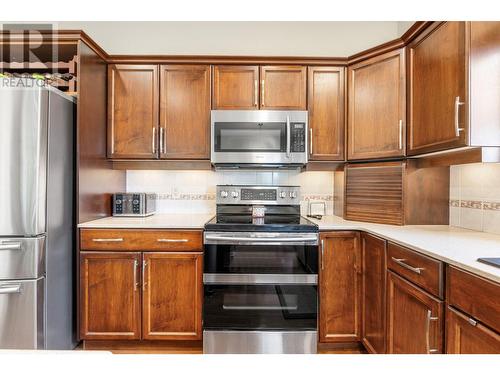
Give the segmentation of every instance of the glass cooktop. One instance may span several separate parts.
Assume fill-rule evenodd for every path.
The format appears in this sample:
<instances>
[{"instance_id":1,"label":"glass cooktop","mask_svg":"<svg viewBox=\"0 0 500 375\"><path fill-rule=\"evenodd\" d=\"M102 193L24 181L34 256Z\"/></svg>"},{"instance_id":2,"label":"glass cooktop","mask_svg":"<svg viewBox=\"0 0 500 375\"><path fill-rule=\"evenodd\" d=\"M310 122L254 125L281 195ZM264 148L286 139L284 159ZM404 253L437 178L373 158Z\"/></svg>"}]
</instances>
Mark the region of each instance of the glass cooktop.
<instances>
[{"instance_id":1,"label":"glass cooktop","mask_svg":"<svg viewBox=\"0 0 500 375\"><path fill-rule=\"evenodd\" d=\"M318 232L318 226L302 216L296 215L267 215L261 218L253 217L250 215L217 215L205 225L205 230L220 231L236 231L240 232L255 231L295 232Z\"/></svg>"}]
</instances>

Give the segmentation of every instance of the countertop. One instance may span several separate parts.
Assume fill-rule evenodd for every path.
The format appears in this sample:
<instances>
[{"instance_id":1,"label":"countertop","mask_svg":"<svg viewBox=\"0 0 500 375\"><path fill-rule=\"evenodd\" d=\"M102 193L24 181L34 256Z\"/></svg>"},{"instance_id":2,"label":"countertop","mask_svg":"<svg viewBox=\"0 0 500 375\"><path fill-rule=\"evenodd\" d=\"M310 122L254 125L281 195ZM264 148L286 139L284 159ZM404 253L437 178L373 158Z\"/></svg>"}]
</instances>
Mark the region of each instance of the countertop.
<instances>
[{"instance_id":1,"label":"countertop","mask_svg":"<svg viewBox=\"0 0 500 375\"><path fill-rule=\"evenodd\" d=\"M440 260L496 282L500 283L500 269L477 261L479 257L500 257L500 235L484 233L443 225L431 225L398 226L349 221L336 216L324 216L321 220L309 219L319 226L320 231L335 230L357 230L367 232ZM156 214L145 218L115 217L108 217L87 222L78 225L79 228L151 229L203 229L205 223L212 218L215 214Z\"/></svg>"},{"instance_id":2,"label":"countertop","mask_svg":"<svg viewBox=\"0 0 500 375\"><path fill-rule=\"evenodd\" d=\"M83 223L78 225L79 228L99 228L132 229L203 229L205 223L209 221L215 214L156 214L151 216L142 218L138 217L107 217Z\"/></svg>"},{"instance_id":3,"label":"countertop","mask_svg":"<svg viewBox=\"0 0 500 375\"><path fill-rule=\"evenodd\" d=\"M325 216L320 220L308 218L319 226L320 231L333 230L358 230L367 232L440 260L496 282L500 283L500 268L484 264L477 261L479 257L500 257L500 235L485 233L443 225L421 225L399 226L367 223L352 221L348 221L336 216Z\"/></svg>"}]
</instances>

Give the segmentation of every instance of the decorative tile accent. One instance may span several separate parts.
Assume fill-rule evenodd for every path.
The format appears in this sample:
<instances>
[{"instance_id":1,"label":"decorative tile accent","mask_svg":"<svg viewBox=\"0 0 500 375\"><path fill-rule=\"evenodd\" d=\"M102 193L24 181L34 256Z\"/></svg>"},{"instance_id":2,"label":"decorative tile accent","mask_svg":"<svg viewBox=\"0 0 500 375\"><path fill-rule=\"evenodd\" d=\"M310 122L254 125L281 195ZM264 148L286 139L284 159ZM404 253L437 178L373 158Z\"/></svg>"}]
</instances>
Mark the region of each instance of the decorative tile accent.
<instances>
[{"instance_id":1,"label":"decorative tile accent","mask_svg":"<svg viewBox=\"0 0 500 375\"><path fill-rule=\"evenodd\" d=\"M161 193L159 194L158 195L158 200L202 200L200 201L207 200L215 200L215 194L211 193L204 194L180 193Z\"/></svg>"},{"instance_id":2,"label":"decorative tile accent","mask_svg":"<svg viewBox=\"0 0 500 375\"><path fill-rule=\"evenodd\" d=\"M487 201L467 200L458 200L454 199L449 201L450 207L457 207L483 210L500 211L500 202Z\"/></svg>"},{"instance_id":3,"label":"decorative tile accent","mask_svg":"<svg viewBox=\"0 0 500 375\"><path fill-rule=\"evenodd\" d=\"M482 201L470 200L461 200L460 203L460 207L463 208L482 209Z\"/></svg>"},{"instance_id":4,"label":"decorative tile accent","mask_svg":"<svg viewBox=\"0 0 500 375\"><path fill-rule=\"evenodd\" d=\"M327 194L314 195L310 195L302 194L301 197L301 201L314 201L318 200L329 201L333 201L335 196Z\"/></svg>"},{"instance_id":5,"label":"decorative tile accent","mask_svg":"<svg viewBox=\"0 0 500 375\"><path fill-rule=\"evenodd\" d=\"M483 202L483 210L500 211L500 202L493 202L489 201L491 202Z\"/></svg>"}]
</instances>

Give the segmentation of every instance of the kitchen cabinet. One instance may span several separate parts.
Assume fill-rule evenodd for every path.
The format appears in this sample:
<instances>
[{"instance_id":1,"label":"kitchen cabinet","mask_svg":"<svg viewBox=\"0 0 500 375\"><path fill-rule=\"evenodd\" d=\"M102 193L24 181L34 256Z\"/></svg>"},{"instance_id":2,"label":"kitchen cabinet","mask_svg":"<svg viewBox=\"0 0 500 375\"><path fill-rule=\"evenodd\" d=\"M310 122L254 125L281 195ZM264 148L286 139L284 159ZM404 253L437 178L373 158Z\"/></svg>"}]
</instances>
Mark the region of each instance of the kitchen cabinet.
<instances>
[{"instance_id":1,"label":"kitchen cabinet","mask_svg":"<svg viewBox=\"0 0 500 375\"><path fill-rule=\"evenodd\" d=\"M160 159L210 159L210 138L211 82L209 65L161 65L160 70L160 116L159 137Z\"/></svg>"},{"instance_id":2,"label":"kitchen cabinet","mask_svg":"<svg viewBox=\"0 0 500 375\"><path fill-rule=\"evenodd\" d=\"M468 316L453 308L448 307L446 314L446 354L500 354L500 334L487 327Z\"/></svg>"},{"instance_id":3,"label":"kitchen cabinet","mask_svg":"<svg viewBox=\"0 0 500 375\"><path fill-rule=\"evenodd\" d=\"M259 109L259 67L255 65L217 65L213 67L213 109L224 110L232 110L237 109L244 110Z\"/></svg>"},{"instance_id":4,"label":"kitchen cabinet","mask_svg":"<svg viewBox=\"0 0 500 375\"><path fill-rule=\"evenodd\" d=\"M344 67L308 67L308 99L309 121L309 159L316 161L344 161L345 114L345 90Z\"/></svg>"},{"instance_id":5,"label":"kitchen cabinet","mask_svg":"<svg viewBox=\"0 0 500 375\"><path fill-rule=\"evenodd\" d=\"M386 241L363 232L361 236L362 263L362 341L366 349L371 353L382 354L386 352Z\"/></svg>"},{"instance_id":6,"label":"kitchen cabinet","mask_svg":"<svg viewBox=\"0 0 500 375\"><path fill-rule=\"evenodd\" d=\"M202 330L202 293L203 258L201 238L202 231L99 229L81 229L80 237L80 340L201 340ZM140 251L131 251L135 249L143 249Z\"/></svg>"},{"instance_id":7,"label":"kitchen cabinet","mask_svg":"<svg viewBox=\"0 0 500 375\"><path fill-rule=\"evenodd\" d=\"M443 352L444 322L443 307L444 303L391 271L389 271L387 278L387 354L430 354Z\"/></svg>"},{"instance_id":8,"label":"kitchen cabinet","mask_svg":"<svg viewBox=\"0 0 500 375\"><path fill-rule=\"evenodd\" d=\"M108 157L118 159L128 158L133 159L153 159L157 157L158 105L158 65L127 65L117 64L108 66Z\"/></svg>"},{"instance_id":9,"label":"kitchen cabinet","mask_svg":"<svg viewBox=\"0 0 500 375\"><path fill-rule=\"evenodd\" d=\"M459 147L467 145L469 97L466 88L467 62L466 39L466 22L437 22L409 44L409 93L408 154L412 155L429 152Z\"/></svg>"},{"instance_id":10,"label":"kitchen cabinet","mask_svg":"<svg viewBox=\"0 0 500 375\"><path fill-rule=\"evenodd\" d=\"M203 271L202 258L202 253L155 253L143 253L143 338L149 340L201 340L202 336L202 275Z\"/></svg>"},{"instance_id":11,"label":"kitchen cabinet","mask_svg":"<svg viewBox=\"0 0 500 375\"><path fill-rule=\"evenodd\" d=\"M127 340L140 339L141 333L140 273L139 266L141 259L140 253L80 252L80 339L112 339Z\"/></svg>"},{"instance_id":12,"label":"kitchen cabinet","mask_svg":"<svg viewBox=\"0 0 500 375\"><path fill-rule=\"evenodd\" d=\"M348 67L349 90L348 123L348 160L371 159L378 159L392 157L400 157L405 155L406 121L405 52L404 48L395 51L389 52L353 65Z\"/></svg>"},{"instance_id":13,"label":"kitchen cabinet","mask_svg":"<svg viewBox=\"0 0 500 375\"><path fill-rule=\"evenodd\" d=\"M107 228L80 229L80 248L86 251L143 251L146 249L150 251L199 251L203 248L203 235L202 231L196 230L177 230L155 229L107 229Z\"/></svg>"},{"instance_id":14,"label":"kitchen cabinet","mask_svg":"<svg viewBox=\"0 0 500 375\"><path fill-rule=\"evenodd\" d=\"M306 77L307 71L305 66L284 66L275 65L271 66L260 66L260 78L261 82L260 91L260 109L266 109L289 110L306 110Z\"/></svg>"},{"instance_id":15,"label":"kitchen cabinet","mask_svg":"<svg viewBox=\"0 0 500 375\"><path fill-rule=\"evenodd\" d=\"M449 167L437 167L419 168L415 160L405 161L348 164L345 170L345 219L397 225L438 224L448 224L449 216Z\"/></svg>"},{"instance_id":16,"label":"kitchen cabinet","mask_svg":"<svg viewBox=\"0 0 500 375\"><path fill-rule=\"evenodd\" d=\"M476 321L498 333L500 332L500 292L500 285L496 283L474 275L451 266L447 267L447 301L450 306L457 310L461 311L465 314L469 315L472 320Z\"/></svg>"},{"instance_id":17,"label":"kitchen cabinet","mask_svg":"<svg viewBox=\"0 0 500 375\"><path fill-rule=\"evenodd\" d=\"M358 232L328 232L320 234L321 247L319 281L319 341L323 343L332 342L355 342L361 340L361 258L360 237Z\"/></svg>"}]
</instances>

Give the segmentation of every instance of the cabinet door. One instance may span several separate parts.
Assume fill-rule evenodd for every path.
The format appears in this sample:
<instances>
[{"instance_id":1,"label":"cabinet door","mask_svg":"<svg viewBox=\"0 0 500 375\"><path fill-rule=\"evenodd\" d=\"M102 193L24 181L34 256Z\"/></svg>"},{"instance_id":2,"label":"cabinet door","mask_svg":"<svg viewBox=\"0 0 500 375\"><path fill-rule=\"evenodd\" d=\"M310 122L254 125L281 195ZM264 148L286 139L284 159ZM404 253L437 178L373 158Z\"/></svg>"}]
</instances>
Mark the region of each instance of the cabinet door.
<instances>
[{"instance_id":1,"label":"cabinet door","mask_svg":"<svg viewBox=\"0 0 500 375\"><path fill-rule=\"evenodd\" d=\"M109 65L108 70L108 157L116 158L152 159L157 158L158 118L158 65Z\"/></svg>"},{"instance_id":2,"label":"cabinet door","mask_svg":"<svg viewBox=\"0 0 500 375\"><path fill-rule=\"evenodd\" d=\"M310 139L309 150L310 160L344 161L344 145L345 123L344 118L345 106L344 95L345 89L344 72L344 68L340 67L308 67L308 98Z\"/></svg>"},{"instance_id":3,"label":"cabinet door","mask_svg":"<svg viewBox=\"0 0 500 375\"><path fill-rule=\"evenodd\" d=\"M202 253L143 253L143 339L152 340L201 340L202 336Z\"/></svg>"},{"instance_id":4,"label":"cabinet door","mask_svg":"<svg viewBox=\"0 0 500 375\"><path fill-rule=\"evenodd\" d=\"M446 352L449 354L500 354L500 335L482 324L452 308L448 307L446 315Z\"/></svg>"},{"instance_id":5,"label":"cabinet door","mask_svg":"<svg viewBox=\"0 0 500 375\"><path fill-rule=\"evenodd\" d=\"M387 292L388 298L387 310L388 318L387 353L392 354L420 354L443 353L443 338L444 334L443 327L443 302L433 297L411 283L389 271L388 274Z\"/></svg>"},{"instance_id":6,"label":"cabinet door","mask_svg":"<svg viewBox=\"0 0 500 375\"><path fill-rule=\"evenodd\" d=\"M333 232L331 233L322 233L320 237L321 241L321 248L319 282L320 311L319 318L319 342L352 342L360 340L361 320L361 252L359 241L359 232Z\"/></svg>"},{"instance_id":7,"label":"cabinet door","mask_svg":"<svg viewBox=\"0 0 500 375\"><path fill-rule=\"evenodd\" d=\"M259 97L259 70L258 66L243 66L219 65L214 67L213 100L213 109L258 109L259 105L258 101Z\"/></svg>"},{"instance_id":8,"label":"cabinet door","mask_svg":"<svg viewBox=\"0 0 500 375\"><path fill-rule=\"evenodd\" d=\"M372 353L384 354L386 350L386 245L386 241L365 233L361 234L363 267L362 286L363 309L362 314L362 341L367 350Z\"/></svg>"},{"instance_id":9,"label":"cabinet door","mask_svg":"<svg viewBox=\"0 0 500 375\"><path fill-rule=\"evenodd\" d=\"M306 110L306 67L300 66L260 66L261 87L260 106L261 109L305 110Z\"/></svg>"},{"instance_id":10,"label":"cabinet door","mask_svg":"<svg viewBox=\"0 0 500 375\"><path fill-rule=\"evenodd\" d=\"M210 87L210 65L163 65L160 69L160 158L171 159L210 159L210 112L211 108Z\"/></svg>"},{"instance_id":11,"label":"cabinet door","mask_svg":"<svg viewBox=\"0 0 500 375\"><path fill-rule=\"evenodd\" d=\"M348 71L349 81L348 134L348 160L405 156L406 97L404 48L362 62L349 67Z\"/></svg>"},{"instance_id":12,"label":"cabinet door","mask_svg":"<svg viewBox=\"0 0 500 375\"><path fill-rule=\"evenodd\" d=\"M432 29L422 35L409 46L409 124L408 153L412 155L463 146L467 144L468 124L468 119L466 87L466 59L465 22L445 22L434 25Z\"/></svg>"},{"instance_id":13,"label":"cabinet door","mask_svg":"<svg viewBox=\"0 0 500 375\"><path fill-rule=\"evenodd\" d=\"M139 269L140 253L96 252L89 253L81 251L80 256L80 339L114 339L125 340L140 339L141 335L140 281Z\"/></svg>"}]
</instances>

